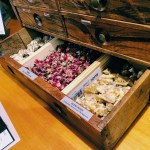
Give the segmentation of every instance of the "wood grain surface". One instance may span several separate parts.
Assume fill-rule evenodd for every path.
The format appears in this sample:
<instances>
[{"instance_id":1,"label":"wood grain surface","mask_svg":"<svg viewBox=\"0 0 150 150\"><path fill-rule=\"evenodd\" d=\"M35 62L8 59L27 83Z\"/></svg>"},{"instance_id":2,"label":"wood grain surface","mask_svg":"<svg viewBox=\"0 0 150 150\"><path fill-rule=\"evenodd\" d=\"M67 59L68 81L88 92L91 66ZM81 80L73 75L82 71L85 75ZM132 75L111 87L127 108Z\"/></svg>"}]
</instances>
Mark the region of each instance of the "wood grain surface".
<instances>
[{"instance_id":1,"label":"wood grain surface","mask_svg":"<svg viewBox=\"0 0 150 150\"><path fill-rule=\"evenodd\" d=\"M31 9L26 7L22 8L17 7L19 8L17 8L18 12L18 13L23 24L24 25L29 25L33 27L34 27L47 31L52 32L50 33L60 34L64 36L66 36L65 33L63 24L61 19L61 15L60 17L57 12L49 11L40 11L36 9Z\"/></svg>"},{"instance_id":2,"label":"wood grain surface","mask_svg":"<svg viewBox=\"0 0 150 150\"><path fill-rule=\"evenodd\" d=\"M121 0L107 0L103 1L89 0L59 0L60 9L63 11L66 11L75 13L88 15L97 16L104 18L108 18L111 19L124 21L137 23L142 24L150 24L150 7L149 9L150 2L149 0L145 0L144 2L141 0L125 0L127 1Z\"/></svg>"},{"instance_id":3,"label":"wood grain surface","mask_svg":"<svg viewBox=\"0 0 150 150\"><path fill-rule=\"evenodd\" d=\"M64 150L68 149L75 150L98 150L98 148L77 131L73 127L69 125L61 118L47 105L38 97L17 80L6 72L1 66L0 69L0 100L9 116L21 139L22 140L10 149L15 150L30 150L57 149ZM131 127L126 134L117 145L114 149L117 150L126 150L124 149L133 150L133 149L140 150L145 150L149 149L150 145L149 141L150 139L150 130L149 132L150 124L150 107L148 104L145 109Z\"/></svg>"},{"instance_id":4,"label":"wood grain surface","mask_svg":"<svg viewBox=\"0 0 150 150\"><path fill-rule=\"evenodd\" d=\"M54 0L12 0L12 1L15 7L16 6L27 6L31 8L39 8L40 6L40 9L44 9L47 10L52 9L53 10L57 10L56 1Z\"/></svg>"}]
</instances>

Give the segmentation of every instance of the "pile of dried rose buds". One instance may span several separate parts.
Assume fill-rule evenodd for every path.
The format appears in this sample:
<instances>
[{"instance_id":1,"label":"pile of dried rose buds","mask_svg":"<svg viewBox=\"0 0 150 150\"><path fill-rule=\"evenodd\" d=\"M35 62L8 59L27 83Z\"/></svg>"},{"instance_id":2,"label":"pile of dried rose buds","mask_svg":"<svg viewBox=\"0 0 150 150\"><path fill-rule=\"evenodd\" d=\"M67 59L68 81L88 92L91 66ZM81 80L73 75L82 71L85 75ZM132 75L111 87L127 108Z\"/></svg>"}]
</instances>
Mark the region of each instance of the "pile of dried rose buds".
<instances>
[{"instance_id":1,"label":"pile of dried rose buds","mask_svg":"<svg viewBox=\"0 0 150 150\"><path fill-rule=\"evenodd\" d=\"M90 63L91 63L100 56L100 53L95 51L93 51L71 43L66 43L68 44L65 44L57 46L56 51L51 53L49 56L47 56L45 60L35 60L35 63L32 69L31 70L37 75L41 77L53 86L59 88L57 89L62 90L72 81L90 65Z\"/></svg>"}]
</instances>

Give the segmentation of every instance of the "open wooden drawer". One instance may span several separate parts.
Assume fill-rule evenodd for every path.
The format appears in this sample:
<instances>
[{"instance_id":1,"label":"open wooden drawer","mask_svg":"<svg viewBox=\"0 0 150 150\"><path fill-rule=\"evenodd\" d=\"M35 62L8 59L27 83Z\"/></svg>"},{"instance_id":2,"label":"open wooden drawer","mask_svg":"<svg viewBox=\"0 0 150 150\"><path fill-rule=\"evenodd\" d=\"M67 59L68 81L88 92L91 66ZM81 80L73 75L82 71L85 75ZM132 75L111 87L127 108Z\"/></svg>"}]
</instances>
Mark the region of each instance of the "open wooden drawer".
<instances>
[{"instance_id":1,"label":"open wooden drawer","mask_svg":"<svg viewBox=\"0 0 150 150\"><path fill-rule=\"evenodd\" d=\"M29 88L37 94L53 108L65 119L80 131L92 141L101 149L112 149L113 147L132 123L147 103L149 98L150 90L150 85L149 87L150 79L150 71L146 70L144 73L132 87L129 91L107 116L102 120L98 117L92 113L82 107L73 100L56 88L55 88L41 78L39 77L34 78L30 73L31 77L26 75L18 70L23 66L18 63L11 58L6 53L0 58L0 62L3 68L10 72L14 77L18 79ZM24 37L25 41L23 39L23 42L27 42L27 38ZM29 34L25 29L23 32L29 35ZM2 49L5 50L4 47L2 42ZM24 43L23 43L21 44L25 46Z\"/></svg>"}]
</instances>

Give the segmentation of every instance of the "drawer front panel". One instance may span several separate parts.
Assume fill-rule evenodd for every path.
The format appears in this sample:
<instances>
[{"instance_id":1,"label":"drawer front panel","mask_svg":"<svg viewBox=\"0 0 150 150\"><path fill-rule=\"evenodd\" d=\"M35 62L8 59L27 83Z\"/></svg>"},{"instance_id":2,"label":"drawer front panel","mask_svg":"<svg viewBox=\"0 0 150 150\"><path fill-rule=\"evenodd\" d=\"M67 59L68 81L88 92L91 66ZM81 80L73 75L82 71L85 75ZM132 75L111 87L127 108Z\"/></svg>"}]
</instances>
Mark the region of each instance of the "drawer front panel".
<instances>
[{"instance_id":1,"label":"drawer front panel","mask_svg":"<svg viewBox=\"0 0 150 150\"><path fill-rule=\"evenodd\" d=\"M65 23L67 28L68 34L69 37L78 40L91 44L94 42L94 43L98 43L100 44L102 43L104 39L100 39L102 34L106 35L106 37L103 37L109 40L115 40L116 38L123 39L127 39L129 40L130 38L137 39L149 39L150 29L146 29L144 32L144 28L139 29L141 28L128 27L127 24L122 24L114 22L110 22L106 20L98 18L93 17L69 15L64 15L65 19Z\"/></svg>"},{"instance_id":2,"label":"drawer front panel","mask_svg":"<svg viewBox=\"0 0 150 150\"><path fill-rule=\"evenodd\" d=\"M14 5L19 6L28 6L40 8L51 9L55 9L56 10L57 9L55 0L12 0Z\"/></svg>"},{"instance_id":3,"label":"drawer front panel","mask_svg":"<svg viewBox=\"0 0 150 150\"><path fill-rule=\"evenodd\" d=\"M133 25L129 27L127 24L123 24L114 22L110 22L103 19L91 17L89 17L70 15L66 14L68 15L64 15L66 27L67 27L68 37L76 40L77 41L81 41L84 43L95 46L104 48L103 51L108 50L107 52L111 53L112 52L116 54L116 53L120 55L125 55L125 57L131 57L134 59L136 58L140 60L148 62L150 66L150 59L149 55L150 45L149 47L148 43L150 40L149 33L150 35L150 29L140 28L136 26L134 27Z\"/></svg>"},{"instance_id":4,"label":"drawer front panel","mask_svg":"<svg viewBox=\"0 0 150 150\"><path fill-rule=\"evenodd\" d=\"M78 13L81 14L91 15L117 20L130 22L144 24L149 24L150 22L150 10L149 5L150 7L150 1L148 0L144 1L144 2L140 0L137 1L133 0L128 1L120 0L100 0L102 1L96 0L73 0L75 1L69 0L60 0L60 6L61 10Z\"/></svg>"},{"instance_id":5,"label":"drawer front panel","mask_svg":"<svg viewBox=\"0 0 150 150\"><path fill-rule=\"evenodd\" d=\"M38 11L30 9L22 8L18 8L18 12L22 22L25 25L27 25L50 32L57 34L64 35L64 28L60 17L57 13L51 12L46 12Z\"/></svg>"},{"instance_id":6,"label":"drawer front panel","mask_svg":"<svg viewBox=\"0 0 150 150\"><path fill-rule=\"evenodd\" d=\"M132 0L128 1L120 0L122 1L116 0L112 0L108 2L107 7L103 12L102 11L101 17L104 17L116 20L126 21L131 22L143 24L150 24L150 1L148 0L143 1L141 0Z\"/></svg>"},{"instance_id":7,"label":"drawer front panel","mask_svg":"<svg viewBox=\"0 0 150 150\"><path fill-rule=\"evenodd\" d=\"M97 15L95 14L100 13L94 9L90 6L90 0L83 0L85 1L81 0L59 0L60 9L63 11L75 12L76 13L82 14L93 15Z\"/></svg>"}]
</instances>

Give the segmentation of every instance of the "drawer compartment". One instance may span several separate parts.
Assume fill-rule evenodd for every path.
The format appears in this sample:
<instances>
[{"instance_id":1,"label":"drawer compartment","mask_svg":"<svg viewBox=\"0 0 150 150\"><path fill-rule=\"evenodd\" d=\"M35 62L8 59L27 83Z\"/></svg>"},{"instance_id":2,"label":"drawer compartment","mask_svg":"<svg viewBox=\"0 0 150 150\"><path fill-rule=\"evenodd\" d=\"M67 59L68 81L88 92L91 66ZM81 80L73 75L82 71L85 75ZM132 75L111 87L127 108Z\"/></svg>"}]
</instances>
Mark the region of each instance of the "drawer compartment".
<instances>
[{"instance_id":1,"label":"drawer compartment","mask_svg":"<svg viewBox=\"0 0 150 150\"><path fill-rule=\"evenodd\" d=\"M67 94L74 87L79 83L78 79L82 80L89 74L89 70L91 71L95 68L102 65L100 61L108 57L104 55L98 59L98 56L100 56L99 52L91 52L90 54L94 56L95 57L91 57L85 58L85 61L83 61L74 55L71 49L74 49L73 45L70 42L68 45L59 39L54 38L53 40L52 40L40 49L37 52L30 60L26 61L23 65L24 67L29 68L29 70L36 74L55 87L56 87L64 93ZM69 47L70 46L70 52L58 51L61 49L61 50L68 49ZM81 52L88 51L88 49L82 50L83 47L81 47ZM86 63L88 59L92 59L90 63ZM62 49L56 47L58 46L63 47ZM99 69L99 74L101 74L101 69ZM66 93L62 91L66 91L66 87L68 89ZM71 59L72 60L67 60L67 57ZM67 45L65 49L64 47L65 45ZM79 63L79 66L75 65ZM79 50L79 46L77 49ZM72 84L73 86L69 85ZM62 46L59 45L64 45ZM95 60L94 62L92 61ZM92 63L91 65L89 64Z\"/></svg>"},{"instance_id":2,"label":"drawer compartment","mask_svg":"<svg viewBox=\"0 0 150 150\"><path fill-rule=\"evenodd\" d=\"M99 123L97 123L95 128L98 127L100 131L99 139L99 149L103 149L100 147L101 143L100 145L101 142L105 149L112 149L121 137L129 127L132 123L133 121L138 115L148 102L150 89L149 82L150 84L150 71L146 70L142 76L133 84L129 90L119 101L114 103L113 105L114 105L109 112L106 116L103 116L103 111L106 111L102 108L105 104L107 107L106 101L101 101L102 96L99 100L97 104L93 104L95 103L94 97L96 92L93 88L92 85L87 91L87 87L85 87L86 89L86 94L82 88L83 91L81 92L79 86L78 86L72 91L70 92L76 92L77 95L82 95L81 93L85 96L87 98L87 92L88 94L90 95L88 101L85 101L82 96L81 100L77 99L77 105L74 100L69 99L66 97L60 101L68 107L73 111L77 113L80 117L85 119L85 115L88 119L89 114L83 110L85 108L94 114L99 115L100 115L101 120L100 118ZM127 68L122 63L122 59L117 59L114 61L115 58L111 58L111 60L109 64L108 65L112 70L115 69L114 72L117 73L116 70L118 68ZM144 69L145 71L145 67L139 65L134 63L130 62L131 67L132 65L137 69ZM98 122L95 115L88 120L89 123L94 124L93 121ZM101 111L96 108L98 104L101 104L104 103L104 105L98 107L101 107ZM145 85L149 89L145 91L141 91ZM113 91L115 88L110 87L109 90L105 88L107 94L108 90ZM99 89L98 93L99 92L102 91L102 94L104 89ZM141 97L141 92L146 93L142 96ZM85 113L79 113L81 109ZM102 79L104 79L107 75L104 75ZM97 84L94 80L92 84ZM108 85L109 80L106 79ZM72 95L68 95L73 99ZM93 111L97 109L97 110L98 111L94 112ZM93 97L91 96L94 91ZM101 82L102 85L105 82ZM110 78L111 78L109 74L108 75ZM119 82L121 83L116 83L118 84L123 83ZM103 139L103 142L100 140ZM75 108L79 108L78 110ZM98 114L95 113L98 112ZM119 87L118 85L117 88ZM70 104L73 103L72 105Z\"/></svg>"},{"instance_id":3,"label":"drawer compartment","mask_svg":"<svg viewBox=\"0 0 150 150\"><path fill-rule=\"evenodd\" d=\"M3 52L3 54L11 54L12 59L13 58L26 68L28 68L32 73L32 71L45 80L54 86L60 89L61 91L63 88L65 92L65 86L66 88L67 86L68 91L63 93L67 94L73 87L74 87L79 83L78 79L83 80L88 74L89 76L89 71L92 72L93 70L101 65L100 61L108 57L108 56L103 55L103 56L99 58L100 54L99 52L93 51L90 49L84 48L80 46L76 47L77 45L70 43L65 42L56 38L55 38L34 52L32 55L20 60L20 53L25 49L21 50L17 55L17 50L11 52L7 51L8 52ZM70 49L70 51L65 53L64 49ZM43 65L41 69L42 72L38 71L40 69L40 65ZM56 46L59 46L58 50L56 52ZM75 50L75 46L77 51L79 52L72 52ZM63 52L58 52L61 48ZM47 69L52 71L48 72L47 74ZM49 58L48 63L46 58ZM100 69L99 71L99 75L101 73ZM69 83L73 84L72 85L71 87ZM69 57L72 60L68 60ZM66 81L64 81L64 78L66 78ZM77 54L77 53L81 53L82 54ZM55 55L55 57L52 56ZM63 67L61 65L62 63ZM53 66L55 67L50 67ZM55 79L58 78L60 79Z\"/></svg>"},{"instance_id":4,"label":"drawer compartment","mask_svg":"<svg viewBox=\"0 0 150 150\"><path fill-rule=\"evenodd\" d=\"M61 16L58 15L58 13L50 11L46 12L25 8L21 8L17 7L18 12L21 20L23 24L24 25L25 25L35 28L39 29L52 33L60 35L66 36L65 34L64 25L63 27Z\"/></svg>"},{"instance_id":5,"label":"drawer compartment","mask_svg":"<svg viewBox=\"0 0 150 150\"><path fill-rule=\"evenodd\" d=\"M56 88L55 88L41 78L27 73L27 75L24 74L19 71L23 66L12 59L7 53L11 52L7 46L8 44L10 49L11 47L16 50L22 48L26 47L32 39L40 33L34 32L30 30L23 29L17 33L10 38L6 39L1 45L2 54L5 54L0 58L0 62L3 68L5 69L29 88L38 95L44 100L55 110L68 122L70 123L80 131L99 147L97 149L112 149L117 142L122 136L142 110L147 103L149 99L150 87L149 85L150 81L150 72L145 66L144 68L145 72L136 82L124 97L114 107L110 112L103 120L75 102L75 101L67 96L62 92ZM97 61L93 67L93 63L89 68L90 68L86 73L82 72L84 75L80 74L85 78L78 78L78 84L73 87L72 90L78 88L79 84L82 84L86 79L92 73L100 66L104 66L102 68L109 64L118 70L119 66L115 64L114 67L112 61L116 58L111 58L109 63L109 57L104 56ZM134 66L140 69L144 67L137 64L129 62ZM10 47L10 43L12 42L13 36L19 40L13 40L14 44ZM30 62L29 65L30 65L32 59L24 63L28 68L27 63ZM121 64L122 60L118 59L117 64ZM20 46L12 47L19 44L16 43L20 43ZM68 95L71 91L66 90ZM66 105L70 103L70 106ZM84 114L85 111L88 114ZM38 55L37 53L34 57ZM26 76L30 75L32 76Z\"/></svg>"},{"instance_id":6,"label":"drawer compartment","mask_svg":"<svg viewBox=\"0 0 150 150\"><path fill-rule=\"evenodd\" d=\"M50 9L57 10L57 8L55 0L12 0L13 4L16 6L27 6L35 8L41 8L39 9L43 8L49 10Z\"/></svg>"},{"instance_id":7,"label":"drawer compartment","mask_svg":"<svg viewBox=\"0 0 150 150\"><path fill-rule=\"evenodd\" d=\"M149 64L150 62L150 61L149 57L144 57L150 54L148 54L149 48L150 48L148 43L149 43L150 38L149 37L150 31L149 27L145 27L141 26L141 27L133 25L129 27L129 24L107 20L108 19L103 19L90 16L74 15L73 14L63 13L64 14L66 29L67 27L68 38L73 39L79 42L81 41L84 43L89 44L89 46L93 45L93 47L95 47L100 50L100 48L104 48L101 50L106 52L112 54L116 55L116 53L120 56L125 56L126 58L130 56L134 61L135 57L137 59L141 62L144 61Z\"/></svg>"}]
</instances>

